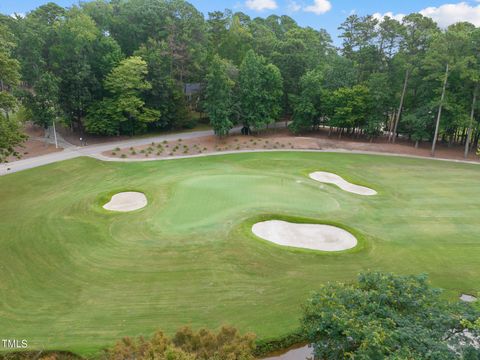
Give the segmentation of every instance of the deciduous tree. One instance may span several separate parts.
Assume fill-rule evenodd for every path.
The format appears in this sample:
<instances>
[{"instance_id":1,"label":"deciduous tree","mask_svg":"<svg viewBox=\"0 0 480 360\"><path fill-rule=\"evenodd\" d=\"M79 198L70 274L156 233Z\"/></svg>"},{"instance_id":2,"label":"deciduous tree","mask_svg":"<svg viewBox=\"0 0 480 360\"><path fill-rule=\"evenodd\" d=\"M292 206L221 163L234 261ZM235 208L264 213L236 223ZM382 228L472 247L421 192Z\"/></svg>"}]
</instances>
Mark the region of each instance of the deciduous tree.
<instances>
[{"instance_id":1,"label":"deciduous tree","mask_svg":"<svg viewBox=\"0 0 480 360\"><path fill-rule=\"evenodd\" d=\"M212 61L209 73L207 75L207 87L206 92L205 107L215 134L219 136L226 136L233 127L232 115L233 116L232 110L234 99L232 91L235 84L233 80L229 77L228 70L228 63L217 55L216 55Z\"/></svg>"},{"instance_id":2,"label":"deciduous tree","mask_svg":"<svg viewBox=\"0 0 480 360\"><path fill-rule=\"evenodd\" d=\"M353 284L335 283L325 285L308 300L304 307L302 323L304 331L314 348L315 354L318 358L325 359L355 358L362 359L430 359L474 358L476 351L472 346L472 341L464 331L471 324L478 320L479 313L468 305L457 303L450 303L443 298L439 290L430 287L425 276L399 276L381 273L368 273L359 275L358 282ZM478 330L470 329L472 336L478 335Z\"/></svg>"}]
</instances>

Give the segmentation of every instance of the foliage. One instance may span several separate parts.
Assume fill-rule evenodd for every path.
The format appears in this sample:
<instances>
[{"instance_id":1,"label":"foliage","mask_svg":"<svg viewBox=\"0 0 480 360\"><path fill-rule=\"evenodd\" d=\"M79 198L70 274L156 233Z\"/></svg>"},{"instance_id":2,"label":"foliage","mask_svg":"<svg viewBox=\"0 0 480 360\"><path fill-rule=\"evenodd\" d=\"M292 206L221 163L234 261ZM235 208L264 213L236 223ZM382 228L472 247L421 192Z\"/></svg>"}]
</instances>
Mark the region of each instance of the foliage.
<instances>
[{"instance_id":1,"label":"foliage","mask_svg":"<svg viewBox=\"0 0 480 360\"><path fill-rule=\"evenodd\" d=\"M0 163L5 161L6 158L11 155L18 156L20 155L15 151L15 147L19 145L26 140L26 136L22 134L20 125L13 117L9 119L4 116L0 113Z\"/></svg>"},{"instance_id":2,"label":"foliage","mask_svg":"<svg viewBox=\"0 0 480 360\"><path fill-rule=\"evenodd\" d=\"M304 330L314 346L315 355L323 359L335 359L349 357L364 359L451 359L456 353L473 355L471 342L465 334L465 321L476 321L480 314L467 305L459 303L451 303L443 299L439 290L430 287L425 276L399 276L386 273L365 273L360 275L356 284L333 283L322 286L305 304L302 322Z\"/></svg>"},{"instance_id":3,"label":"foliage","mask_svg":"<svg viewBox=\"0 0 480 360\"><path fill-rule=\"evenodd\" d=\"M145 95L146 105L150 108L160 111L160 115L158 119L150 124L151 127L164 129L179 128L183 127L190 119L183 91L182 84L176 80L173 70L174 59L170 51L166 42L151 39L145 44L134 54L141 57L148 63L148 71L147 80L151 83L152 87Z\"/></svg>"},{"instance_id":4,"label":"foliage","mask_svg":"<svg viewBox=\"0 0 480 360\"><path fill-rule=\"evenodd\" d=\"M12 38L12 34L7 27L0 24L0 110L4 112L8 117L8 113L12 111L17 106L16 98L11 94L11 89L18 85L20 79L19 68L20 70L20 65L18 61L12 57L12 52L15 46Z\"/></svg>"},{"instance_id":5,"label":"foliage","mask_svg":"<svg viewBox=\"0 0 480 360\"><path fill-rule=\"evenodd\" d=\"M279 70L274 64L267 64L264 57L256 55L252 49L247 54L240 68L239 80L240 96L240 106L241 116L244 126L260 129L264 128L276 120L280 114L281 110L281 100L283 92L282 78Z\"/></svg>"},{"instance_id":6,"label":"foliage","mask_svg":"<svg viewBox=\"0 0 480 360\"><path fill-rule=\"evenodd\" d=\"M306 342L306 338L304 334L301 330L297 330L286 335L273 339L261 339L257 341L256 346L254 353L257 357L263 357L274 352L278 351L282 351L289 348Z\"/></svg>"},{"instance_id":7,"label":"foliage","mask_svg":"<svg viewBox=\"0 0 480 360\"><path fill-rule=\"evenodd\" d=\"M12 40L12 35L7 27L0 24L0 162L2 162L10 155L18 155L14 148L25 140L25 136L22 135L20 127L16 119L10 118L9 113L13 111L17 105L17 101L11 91L14 87L18 85L20 76L19 71L20 65L18 61L12 58L12 51L14 47Z\"/></svg>"},{"instance_id":8,"label":"foliage","mask_svg":"<svg viewBox=\"0 0 480 360\"><path fill-rule=\"evenodd\" d=\"M94 107L89 114L86 125L88 130L94 133L105 134L110 135L122 133L134 134L145 130L147 124L156 120L160 115L159 111L145 107L145 103L142 97L144 91L151 89L151 84L145 79L148 73L147 64L142 58L133 56L124 60L115 68L111 72L107 77L105 81L105 88L110 92L111 96L105 99Z\"/></svg>"},{"instance_id":9,"label":"foliage","mask_svg":"<svg viewBox=\"0 0 480 360\"><path fill-rule=\"evenodd\" d=\"M223 326L217 333L206 329L202 329L196 332L189 327L185 327L177 331L173 338L168 338L163 332L159 331L154 334L151 339L147 340L142 337L137 339L125 338L118 342L113 348L108 350L106 358L110 360L120 360L132 357L139 360L155 359L166 360L254 360L252 353L255 347L255 335L251 334L241 335L235 328L228 326Z\"/></svg>"},{"instance_id":10,"label":"foliage","mask_svg":"<svg viewBox=\"0 0 480 360\"><path fill-rule=\"evenodd\" d=\"M59 105L59 81L56 76L49 72L43 73L35 84L32 92L26 90L22 92L22 98L26 108L30 115L32 121L36 124L45 128L51 125L54 120L58 117L60 112Z\"/></svg>"},{"instance_id":11,"label":"foliage","mask_svg":"<svg viewBox=\"0 0 480 360\"><path fill-rule=\"evenodd\" d=\"M302 77L300 82L301 90L300 96L296 98L294 108L293 121L290 125L290 129L295 133L313 129L319 125L320 119L325 113L325 106L327 94L319 84L322 84L323 80L323 74L317 70L309 72Z\"/></svg>"},{"instance_id":12,"label":"foliage","mask_svg":"<svg viewBox=\"0 0 480 360\"><path fill-rule=\"evenodd\" d=\"M350 88L340 88L334 91L329 98L328 106L329 118L329 125L334 127L350 129L357 128L361 128L365 126L371 111L372 105L369 89L364 85L356 85Z\"/></svg>"},{"instance_id":13,"label":"foliage","mask_svg":"<svg viewBox=\"0 0 480 360\"><path fill-rule=\"evenodd\" d=\"M478 121L478 103L473 95L480 86L479 58L480 31L468 23L457 23L441 30L431 18L415 13L404 16L402 20L386 17L349 15L339 28L343 44L337 52L327 31L300 26L289 16L271 15L265 18L251 18L244 13L228 10L210 12L207 19L191 4L183 0L94 0L66 9L48 2L22 17L1 17L0 24L12 33L5 42L13 58L18 61L25 92L20 97L40 124L49 122L43 104L50 95L60 115L75 129L107 134L190 127L193 123L192 114L199 113L204 106L209 73L217 56L243 69L233 91L231 119L243 121L248 126L263 128L283 115L293 115L292 131L317 130L320 123L343 126L347 134L367 136L372 140L388 129L412 139L424 138L431 140L435 129L430 118L416 116L426 108L438 111L446 61L451 65L439 130L441 140L468 144L467 149L476 147L480 136ZM125 56L142 56L148 67L147 81L152 85L141 96L145 109L155 110L155 115L133 127L116 129L119 121L105 79ZM310 84L308 92L321 93L321 104L304 97L306 91L301 80L313 71L321 75L315 89ZM356 100L347 105L345 95L350 91L353 96L361 86L369 89L370 105L352 104L360 100L358 90ZM51 74L59 85L56 97L53 86L46 86L46 74ZM183 92L191 83L204 90L187 97ZM356 106L363 112L354 119L342 112L356 111ZM38 98L28 96L28 90L39 88ZM336 113L332 107L339 99L342 109ZM269 94L263 90L269 80L273 91ZM254 86L258 87L260 94L248 96ZM255 54L255 65L247 56L252 50Z\"/></svg>"},{"instance_id":14,"label":"foliage","mask_svg":"<svg viewBox=\"0 0 480 360\"><path fill-rule=\"evenodd\" d=\"M233 88L235 84L228 74L228 63L216 56L212 61L210 70L207 76L207 84L205 105L206 111L210 119L210 122L216 135L223 136L227 135L233 126L232 117L233 116L232 109L234 100L233 97Z\"/></svg>"}]
</instances>

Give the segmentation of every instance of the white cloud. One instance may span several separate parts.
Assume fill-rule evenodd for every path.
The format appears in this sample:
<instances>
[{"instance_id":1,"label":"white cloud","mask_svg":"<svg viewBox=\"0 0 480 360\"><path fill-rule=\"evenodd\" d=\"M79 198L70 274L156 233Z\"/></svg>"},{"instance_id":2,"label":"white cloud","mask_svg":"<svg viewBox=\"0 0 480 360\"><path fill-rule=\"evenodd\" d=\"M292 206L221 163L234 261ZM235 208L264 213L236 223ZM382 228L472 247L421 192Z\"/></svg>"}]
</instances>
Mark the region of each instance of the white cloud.
<instances>
[{"instance_id":1,"label":"white cloud","mask_svg":"<svg viewBox=\"0 0 480 360\"><path fill-rule=\"evenodd\" d=\"M247 0L245 4L247 8L258 11L268 10L272 10L277 8L278 6L275 0Z\"/></svg>"},{"instance_id":2,"label":"white cloud","mask_svg":"<svg viewBox=\"0 0 480 360\"><path fill-rule=\"evenodd\" d=\"M292 12L297 12L301 10L301 5L296 2L296 1L291 0L289 1L288 2L288 10Z\"/></svg>"},{"instance_id":3,"label":"white cloud","mask_svg":"<svg viewBox=\"0 0 480 360\"><path fill-rule=\"evenodd\" d=\"M452 24L459 22L466 21L471 23L476 26L480 26L480 5L471 5L465 2L461 2L456 4L445 4L438 7L429 7L422 10L419 12L423 15L431 18L438 23L439 27L446 27Z\"/></svg>"},{"instance_id":4,"label":"white cloud","mask_svg":"<svg viewBox=\"0 0 480 360\"><path fill-rule=\"evenodd\" d=\"M326 0L314 0L314 2L312 5L308 6L303 9L306 12L310 12L319 15L323 14L329 11L332 7L330 1Z\"/></svg>"},{"instance_id":5,"label":"white cloud","mask_svg":"<svg viewBox=\"0 0 480 360\"><path fill-rule=\"evenodd\" d=\"M476 26L480 26L480 5L471 5L466 2L460 2L455 4L445 4L438 7L430 7L420 10L419 13L434 20L440 27L445 28L452 24L459 22L470 22ZM388 16L397 20L401 21L406 14L395 14L391 12L387 12L383 14L379 13L372 14L376 19L381 20L384 16ZM480 0L475 1L480 2Z\"/></svg>"},{"instance_id":6,"label":"white cloud","mask_svg":"<svg viewBox=\"0 0 480 360\"><path fill-rule=\"evenodd\" d=\"M392 12L387 12L383 14L377 12L372 15L373 17L374 18L380 21L383 21L384 17L387 16L393 19L400 21L404 20L402 19L407 15L403 14L399 13L400 14L395 14Z\"/></svg>"}]
</instances>

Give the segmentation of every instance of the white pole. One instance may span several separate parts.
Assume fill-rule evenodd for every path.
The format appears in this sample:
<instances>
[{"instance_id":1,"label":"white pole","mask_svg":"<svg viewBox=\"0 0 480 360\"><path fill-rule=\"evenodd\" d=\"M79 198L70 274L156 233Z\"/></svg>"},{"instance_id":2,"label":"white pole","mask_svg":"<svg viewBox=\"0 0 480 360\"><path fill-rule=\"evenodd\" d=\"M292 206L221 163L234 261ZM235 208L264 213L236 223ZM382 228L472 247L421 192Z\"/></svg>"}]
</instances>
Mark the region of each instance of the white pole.
<instances>
[{"instance_id":1,"label":"white pole","mask_svg":"<svg viewBox=\"0 0 480 360\"><path fill-rule=\"evenodd\" d=\"M55 122L55 118L53 121L53 129L54 133L55 145L58 150L57 133L56 135Z\"/></svg>"}]
</instances>

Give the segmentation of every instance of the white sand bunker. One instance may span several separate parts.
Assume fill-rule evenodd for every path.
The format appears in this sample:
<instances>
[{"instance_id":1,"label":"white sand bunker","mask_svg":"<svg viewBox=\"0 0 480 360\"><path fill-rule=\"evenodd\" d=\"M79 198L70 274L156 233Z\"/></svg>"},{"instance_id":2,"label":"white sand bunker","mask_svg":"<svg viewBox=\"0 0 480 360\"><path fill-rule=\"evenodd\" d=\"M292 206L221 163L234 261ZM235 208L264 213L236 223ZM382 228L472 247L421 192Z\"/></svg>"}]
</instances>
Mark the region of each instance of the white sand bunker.
<instances>
[{"instance_id":1,"label":"white sand bunker","mask_svg":"<svg viewBox=\"0 0 480 360\"><path fill-rule=\"evenodd\" d=\"M147 200L146 196L142 193L138 192L122 192L112 196L111 200L103 206L104 209L112 211L127 212L137 210L142 208L147 205Z\"/></svg>"},{"instance_id":2,"label":"white sand bunker","mask_svg":"<svg viewBox=\"0 0 480 360\"><path fill-rule=\"evenodd\" d=\"M353 248L357 245L357 239L350 233L345 230L334 226L317 224L305 224L293 223L277 220L270 220L268 221L260 222L253 225L252 230L255 235L268 241L270 241L279 245L293 247L325 251L341 251Z\"/></svg>"},{"instance_id":3,"label":"white sand bunker","mask_svg":"<svg viewBox=\"0 0 480 360\"><path fill-rule=\"evenodd\" d=\"M460 301L461 300L465 302L476 302L477 300L478 299L474 296L466 294L462 294L460 297Z\"/></svg>"},{"instance_id":4,"label":"white sand bunker","mask_svg":"<svg viewBox=\"0 0 480 360\"><path fill-rule=\"evenodd\" d=\"M318 171L320 172L316 172L309 174L310 178L317 181L336 185L343 190L360 195L369 196L375 195L378 193L374 190L363 186L353 184L345 180L341 177L335 174L327 172L322 172Z\"/></svg>"}]
</instances>

